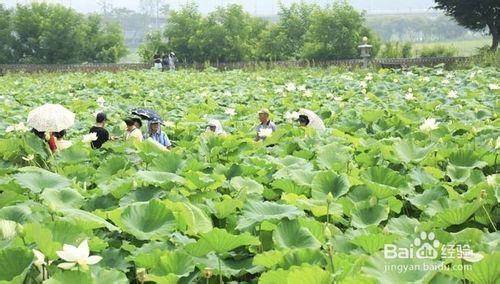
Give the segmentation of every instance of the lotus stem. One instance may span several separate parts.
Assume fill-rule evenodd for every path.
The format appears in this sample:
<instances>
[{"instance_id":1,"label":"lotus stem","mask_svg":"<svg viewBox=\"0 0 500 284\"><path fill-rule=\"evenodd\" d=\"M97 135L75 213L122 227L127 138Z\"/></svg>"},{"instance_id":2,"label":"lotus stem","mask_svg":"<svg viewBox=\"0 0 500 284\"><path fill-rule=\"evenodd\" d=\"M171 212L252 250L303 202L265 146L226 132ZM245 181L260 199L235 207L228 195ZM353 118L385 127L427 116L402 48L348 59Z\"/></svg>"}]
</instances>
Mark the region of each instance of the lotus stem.
<instances>
[{"instance_id":1,"label":"lotus stem","mask_svg":"<svg viewBox=\"0 0 500 284\"><path fill-rule=\"evenodd\" d=\"M486 209L484 205L482 205L482 207L486 214L491 224L495 231L496 233L497 231L497 229L490 215Z\"/></svg>"},{"instance_id":2,"label":"lotus stem","mask_svg":"<svg viewBox=\"0 0 500 284\"><path fill-rule=\"evenodd\" d=\"M221 264L220 256L217 256L218 262L219 278L219 280L220 284L221 284L225 283L223 281L222 273Z\"/></svg>"}]
</instances>

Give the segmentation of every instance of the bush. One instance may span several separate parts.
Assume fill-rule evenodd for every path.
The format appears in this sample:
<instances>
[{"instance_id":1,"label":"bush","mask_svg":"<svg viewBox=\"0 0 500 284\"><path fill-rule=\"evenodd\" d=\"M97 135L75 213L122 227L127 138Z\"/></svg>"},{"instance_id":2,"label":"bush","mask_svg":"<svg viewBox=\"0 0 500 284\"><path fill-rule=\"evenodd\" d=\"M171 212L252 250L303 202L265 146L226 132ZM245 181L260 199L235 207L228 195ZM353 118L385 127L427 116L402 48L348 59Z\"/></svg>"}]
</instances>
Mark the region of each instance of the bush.
<instances>
[{"instance_id":1,"label":"bush","mask_svg":"<svg viewBox=\"0 0 500 284\"><path fill-rule=\"evenodd\" d=\"M412 55L412 50L413 48L411 43L407 42L403 43L395 41L395 42L391 41L387 41L389 42L386 42L382 49L381 49L379 57L382 58L410 58Z\"/></svg>"},{"instance_id":2,"label":"bush","mask_svg":"<svg viewBox=\"0 0 500 284\"><path fill-rule=\"evenodd\" d=\"M435 57L452 57L458 55L458 49L455 47L443 45L432 45L434 46L429 46L423 47L421 51L420 52L420 57L424 58Z\"/></svg>"}]
</instances>

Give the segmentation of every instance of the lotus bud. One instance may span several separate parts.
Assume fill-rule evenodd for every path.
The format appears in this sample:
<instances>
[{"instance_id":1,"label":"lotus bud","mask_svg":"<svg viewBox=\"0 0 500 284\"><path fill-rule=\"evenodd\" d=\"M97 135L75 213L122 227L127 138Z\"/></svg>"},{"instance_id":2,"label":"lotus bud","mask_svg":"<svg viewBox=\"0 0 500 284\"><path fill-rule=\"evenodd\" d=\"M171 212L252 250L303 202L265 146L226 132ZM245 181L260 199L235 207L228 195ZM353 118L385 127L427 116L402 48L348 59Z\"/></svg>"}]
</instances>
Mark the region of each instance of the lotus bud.
<instances>
[{"instance_id":1,"label":"lotus bud","mask_svg":"<svg viewBox=\"0 0 500 284\"><path fill-rule=\"evenodd\" d=\"M480 199L486 199L487 195L487 192L485 190L481 190L480 195Z\"/></svg>"},{"instance_id":2,"label":"lotus bud","mask_svg":"<svg viewBox=\"0 0 500 284\"><path fill-rule=\"evenodd\" d=\"M25 231L23 225L19 224L16 224L16 229L15 227L16 232L20 237L24 237L25 235Z\"/></svg>"},{"instance_id":3,"label":"lotus bud","mask_svg":"<svg viewBox=\"0 0 500 284\"><path fill-rule=\"evenodd\" d=\"M213 273L211 269L209 268L205 268L202 273L203 277L207 279L210 279L213 275Z\"/></svg>"},{"instance_id":4,"label":"lotus bud","mask_svg":"<svg viewBox=\"0 0 500 284\"><path fill-rule=\"evenodd\" d=\"M324 231L324 235L327 240L331 238L332 237L332 233L328 226L326 224Z\"/></svg>"},{"instance_id":5,"label":"lotus bud","mask_svg":"<svg viewBox=\"0 0 500 284\"><path fill-rule=\"evenodd\" d=\"M372 196L369 201L371 207L375 206L377 204L378 200L376 196Z\"/></svg>"},{"instance_id":6,"label":"lotus bud","mask_svg":"<svg viewBox=\"0 0 500 284\"><path fill-rule=\"evenodd\" d=\"M325 247L326 252L329 254L333 254L333 246L331 244L327 244Z\"/></svg>"},{"instance_id":7,"label":"lotus bud","mask_svg":"<svg viewBox=\"0 0 500 284\"><path fill-rule=\"evenodd\" d=\"M53 202L49 202L48 207L50 213L54 213L56 209L56 207L54 203Z\"/></svg>"},{"instance_id":8,"label":"lotus bud","mask_svg":"<svg viewBox=\"0 0 500 284\"><path fill-rule=\"evenodd\" d=\"M328 203L332 203L334 199L333 195L330 191L327 195L327 201Z\"/></svg>"},{"instance_id":9,"label":"lotus bud","mask_svg":"<svg viewBox=\"0 0 500 284\"><path fill-rule=\"evenodd\" d=\"M137 279L139 282L140 283L144 283L146 281L146 277L145 276L146 272L145 268L140 268L138 269L137 270Z\"/></svg>"},{"instance_id":10,"label":"lotus bud","mask_svg":"<svg viewBox=\"0 0 500 284\"><path fill-rule=\"evenodd\" d=\"M132 183L133 188L136 188L138 185L136 180L133 180Z\"/></svg>"},{"instance_id":11,"label":"lotus bud","mask_svg":"<svg viewBox=\"0 0 500 284\"><path fill-rule=\"evenodd\" d=\"M389 230L387 226L385 226L383 230L383 234L385 235L389 235L390 234Z\"/></svg>"}]
</instances>

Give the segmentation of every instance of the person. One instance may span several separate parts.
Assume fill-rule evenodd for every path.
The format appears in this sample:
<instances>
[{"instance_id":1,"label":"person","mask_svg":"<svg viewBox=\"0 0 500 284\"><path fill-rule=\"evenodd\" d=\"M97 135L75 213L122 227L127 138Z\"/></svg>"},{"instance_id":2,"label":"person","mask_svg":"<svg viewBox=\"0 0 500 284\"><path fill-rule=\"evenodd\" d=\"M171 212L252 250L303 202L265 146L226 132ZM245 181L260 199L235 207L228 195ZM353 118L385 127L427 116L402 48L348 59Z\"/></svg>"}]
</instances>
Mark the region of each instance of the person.
<instances>
[{"instance_id":1,"label":"person","mask_svg":"<svg viewBox=\"0 0 500 284\"><path fill-rule=\"evenodd\" d=\"M38 137L46 142L48 142L47 143L49 147L52 152L55 152L57 149L56 139L52 133L46 134L47 133L43 131L39 131L32 127L31 132Z\"/></svg>"},{"instance_id":2,"label":"person","mask_svg":"<svg viewBox=\"0 0 500 284\"><path fill-rule=\"evenodd\" d=\"M138 128L137 127L137 121L133 118L127 118L123 121L126 123L127 127L127 131L126 140L134 139L142 143L143 137L141 130Z\"/></svg>"},{"instance_id":3,"label":"person","mask_svg":"<svg viewBox=\"0 0 500 284\"><path fill-rule=\"evenodd\" d=\"M267 109L263 109L258 112L260 123L256 130L257 130L257 134L255 139L256 141L263 140L271 133L275 131L276 131L277 127L276 126L270 119L270 111Z\"/></svg>"},{"instance_id":4,"label":"person","mask_svg":"<svg viewBox=\"0 0 500 284\"><path fill-rule=\"evenodd\" d=\"M212 132L217 135L225 135L226 133L223 128L221 122L218 120L214 119L209 121L206 131L208 132Z\"/></svg>"},{"instance_id":5,"label":"person","mask_svg":"<svg viewBox=\"0 0 500 284\"><path fill-rule=\"evenodd\" d=\"M155 54L154 59L154 69L159 70L163 69L162 68L161 58L159 54Z\"/></svg>"},{"instance_id":6,"label":"person","mask_svg":"<svg viewBox=\"0 0 500 284\"><path fill-rule=\"evenodd\" d=\"M96 115L96 124L92 127L90 128L89 133L96 133L97 139L97 140L91 142L91 144L92 148L97 149L101 148L103 144L109 140L110 139L109 134L109 132L105 129L105 125L107 121L107 117L105 113L101 112Z\"/></svg>"},{"instance_id":7,"label":"person","mask_svg":"<svg viewBox=\"0 0 500 284\"><path fill-rule=\"evenodd\" d=\"M298 121L300 125L300 126L305 127L310 123L310 122L309 118L305 115L301 114L302 115L299 115Z\"/></svg>"},{"instance_id":8,"label":"person","mask_svg":"<svg viewBox=\"0 0 500 284\"><path fill-rule=\"evenodd\" d=\"M168 55L164 54L162 58L162 72L166 70L167 70L169 63L168 59Z\"/></svg>"},{"instance_id":9,"label":"person","mask_svg":"<svg viewBox=\"0 0 500 284\"><path fill-rule=\"evenodd\" d=\"M177 61L177 58L174 52L171 52L169 55L168 59L169 69L172 71L176 70L175 69L175 65Z\"/></svg>"},{"instance_id":10,"label":"person","mask_svg":"<svg viewBox=\"0 0 500 284\"><path fill-rule=\"evenodd\" d=\"M160 123L162 123L157 119L153 119L148 122L148 131L146 135L145 134L145 139L150 138L170 150L172 145L168 137L165 133L161 131Z\"/></svg>"},{"instance_id":11,"label":"person","mask_svg":"<svg viewBox=\"0 0 500 284\"><path fill-rule=\"evenodd\" d=\"M52 134L55 139L56 149L59 150L63 150L68 148L72 146L72 142L67 140L65 140L63 139L66 134L66 130L61 130L63 131L55 132Z\"/></svg>"}]
</instances>

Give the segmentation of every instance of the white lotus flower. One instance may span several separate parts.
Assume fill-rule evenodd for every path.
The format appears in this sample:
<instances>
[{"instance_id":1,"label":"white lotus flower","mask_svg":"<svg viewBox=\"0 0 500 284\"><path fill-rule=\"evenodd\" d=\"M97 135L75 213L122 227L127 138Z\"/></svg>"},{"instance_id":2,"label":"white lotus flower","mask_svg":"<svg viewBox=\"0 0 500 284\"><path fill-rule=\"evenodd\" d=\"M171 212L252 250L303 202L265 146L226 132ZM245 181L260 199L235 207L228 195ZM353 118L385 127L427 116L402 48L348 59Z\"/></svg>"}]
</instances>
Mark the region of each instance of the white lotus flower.
<instances>
[{"instance_id":1,"label":"white lotus flower","mask_svg":"<svg viewBox=\"0 0 500 284\"><path fill-rule=\"evenodd\" d=\"M303 91L302 92L306 91L306 86L305 85L301 85L297 87L298 92L299 91Z\"/></svg>"},{"instance_id":2,"label":"white lotus flower","mask_svg":"<svg viewBox=\"0 0 500 284\"><path fill-rule=\"evenodd\" d=\"M274 91L278 94L283 94L284 92L284 88L280 87L279 87Z\"/></svg>"},{"instance_id":3,"label":"white lotus flower","mask_svg":"<svg viewBox=\"0 0 500 284\"><path fill-rule=\"evenodd\" d=\"M163 125L166 127L172 128L175 127L175 123L171 121L167 121L163 122Z\"/></svg>"},{"instance_id":4,"label":"white lotus flower","mask_svg":"<svg viewBox=\"0 0 500 284\"><path fill-rule=\"evenodd\" d=\"M32 154L29 155L25 157L24 155L22 158L22 159L26 161L30 161L34 159L34 155Z\"/></svg>"},{"instance_id":5,"label":"white lotus flower","mask_svg":"<svg viewBox=\"0 0 500 284\"><path fill-rule=\"evenodd\" d=\"M405 99L408 100L413 100L416 98L412 95L414 94L410 92L405 94Z\"/></svg>"},{"instance_id":6,"label":"white lotus flower","mask_svg":"<svg viewBox=\"0 0 500 284\"><path fill-rule=\"evenodd\" d=\"M290 92L292 92L296 91L296 87L294 83L288 83L285 85L285 89Z\"/></svg>"},{"instance_id":7,"label":"white lotus flower","mask_svg":"<svg viewBox=\"0 0 500 284\"><path fill-rule=\"evenodd\" d=\"M443 81L442 79L442 84L446 84L444 85L449 84L449 80L445 79Z\"/></svg>"},{"instance_id":8,"label":"white lotus flower","mask_svg":"<svg viewBox=\"0 0 500 284\"><path fill-rule=\"evenodd\" d=\"M442 69L438 69L436 72L437 75L442 75L444 73Z\"/></svg>"},{"instance_id":9,"label":"white lotus flower","mask_svg":"<svg viewBox=\"0 0 500 284\"><path fill-rule=\"evenodd\" d=\"M430 80L430 78L426 76L419 79L424 82L429 82Z\"/></svg>"},{"instance_id":10,"label":"white lotus flower","mask_svg":"<svg viewBox=\"0 0 500 284\"><path fill-rule=\"evenodd\" d=\"M361 81L360 84L360 88L364 88L363 89L367 87L367 83L365 81Z\"/></svg>"},{"instance_id":11,"label":"white lotus flower","mask_svg":"<svg viewBox=\"0 0 500 284\"><path fill-rule=\"evenodd\" d=\"M225 114L232 116L236 115L235 109L232 108L228 108L225 110Z\"/></svg>"},{"instance_id":12,"label":"white lotus flower","mask_svg":"<svg viewBox=\"0 0 500 284\"><path fill-rule=\"evenodd\" d=\"M413 91L413 89L412 88L408 88L407 92L412 93Z\"/></svg>"},{"instance_id":13,"label":"white lotus flower","mask_svg":"<svg viewBox=\"0 0 500 284\"><path fill-rule=\"evenodd\" d=\"M496 186L496 175L492 174L493 175L490 175L486 177L486 181L489 186L494 187Z\"/></svg>"},{"instance_id":14,"label":"white lotus flower","mask_svg":"<svg viewBox=\"0 0 500 284\"><path fill-rule=\"evenodd\" d=\"M500 149L500 136L498 137L497 138L495 144L495 148L496 150Z\"/></svg>"},{"instance_id":15,"label":"white lotus flower","mask_svg":"<svg viewBox=\"0 0 500 284\"><path fill-rule=\"evenodd\" d=\"M336 96L332 95L331 99L332 99L337 102L338 102L342 101L342 97L338 96Z\"/></svg>"},{"instance_id":16,"label":"white lotus flower","mask_svg":"<svg viewBox=\"0 0 500 284\"><path fill-rule=\"evenodd\" d=\"M272 135L273 130L270 128L265 128L261 129L258 133L258 136L261 137L268 137Z\"/></svg>"},{"instance_id":17,"label":"white lotus flower","mask_svg":"<svg viewBox=\"0 0 500 284\"><path fill-rule=\"evenodd\" d=\"M368 73L365 77L364 79L367 81L369 81L373 79L372 73Z\"/></svg>"},{"instance_id":18,"label":"white lotus flower","mask_svg":"<svg viewBox=\"0 0 500 284\"><path fill-rule=\"evenodd\" d=\"M481 261L484 257L484 256L478 253L475 253L471 251L470 252L464 253L461 258L469 262L471 262L473 263Z\"/></svg>"},{"instance_id":19,"label":"white lotus flower","mask_svg":"<svg viewBox=\"0 0 500 284\"><path fill-rule=\"evenodd\" d=\"M500 88L500 86L495 84L489 84L488 86L490 90L499 90Z\"/></svg>"},{"instance_id":20,"label":"white lotus flower","mask_svg":"<svg viewBox=\"0 0 500 284\"><path fill-rule=\"evenodd\" d=\"M6 132L25 132L29 130L30 129L26 127L23 122L20 122L20 123L13 125L8 126L5 131Z\"/></svg>"},{"instance_id":21,"label":"white lotus flower","mask_svg":"<svg viewBox=\"0 0 500 284\"><path fill-rule=\"evenodd\" d=\"M454 76L452 73L448 73L446 76L447 79L451 79L455 77Z\"/></svg>"},{"instance_id":22,"label":"white lotus flower","mask_svg":"<svg viewBox=\"0 0 500 284\"><path fill-rule=\"evenodd\" d=\"M448 92L448 97L451 98L458 98L458 94L457 96L458 93L454 90L452 90Z\"/></svg>"},{"instance_id":23,"label":"white lotus flower","mask_svg":"<svg viewBox=\"0 0 500 284\"><path fill-rule=\"evenodd\" d=\"M429 131L434 130L438 128L439 122L436 122L436 119L432 118L429 118L424 121L424 123L420 126L420 130L425 131Z\"/></svg>"},{"instance_id":24,"label":"white lotus flower","mask_svg":"<svg viewBox=\"0 0 500 284\"><path fill-rule=\"evenodd\" d=\"M398 83L400 81L397 79L393 79L394 84L395 83Z\"/></svg>"},{"instance_id":25,"label":"white lotus flower","mask_svg":"<svg viewBox=\"0 0 500 284\"><path fill-rule=\"evenodd\" d=\"M308 98L312 97L312 91L311 90L307 90L304 92L304 96L306 97L310 97Z\"/></svg>"},{"instance_id":26,"label":"white lotus flower","mask_svg":"<svg viewBox=\"0 0 500 284\"><path fill-rule=\"evenodd\" d=\"M289 112L287 111L284 116L286 120L290 121L295 120L297 120L299 117L299 113L295 111L293 112Z\"/></svg>"},{"instance_id":27,"label":"white lotus flower","mask_svg":"<svg viewBox=\"0 0 500 284\"><path fill-rule=\"evenodd\" d=\"M39 268L41 268L44 264L46 265L45 259L45 255L41 252L35 249L32 249L33 252L35 257L35 261L33 263Z\"/></svg>"},{"instance_id":28,"label":"white lotus flower","mask_svg":"<svg viewBox=\"0 0 500 284\"><path fill-rule=\"evenodd\" d=\"M96 141L98 139L97 134L98 133L93 132L88 134L87 134L83 136L82 141L84 143L89 143L93 141Z\"/></svg>"},{"instance_id":29,"label":"white lotus flower","mask_svg":"<svg viewBox=\"0 0 500 284\"><path fill-rule=\"evenodd\" d=\"M57 266L60 268L65 269L69 269L73 267L77 264L84 269L88 269L88 265L92 265L97 263L102 260L102 256L90 256L90 252L87 239L85 240L77 247L72 245L64 244L62 251L56 251L56 253L59 257L67 262L62 263Z\"/></svg>"},{"instance_id":30,"label":"white lotus flower","mask_svg":"<svg viewBox=\"0 0 500 284\"><path fill-rule=\"evenodd\" d=\"M470 79L473 79L475 77L476 73L477 72L471 72L469 76Z\"/></svg>"},{"instance_id":31,"label":"white lotus flower","mask_svg":"<svg viewBox=\"0 0 500 284\"><path fill-rule=\"evenodd\" d=\"M232 95L233 94L229 91L226 91L222 94L227 97L228 97Z\"/></svg>"},{"instance_id":32,"label":"white lotus flower","mask_svg":"<svg viewBox=\"0 0 500 284\"><path fill-rule=\"evenodd\" d=\"M104 106L105 100L103 96L99 96L96 101L98 105L99 104L102 108L103 104Z\"/></svg>"},{"instance_id":33,"label":"white lotus flower","mask_svg":"<svg viewBox=\"0 0 500 284\"><path fill-rule=\"evenodd\" d=\"M366 92L366 89L362 89L361 92L362 94L366 94L367 90Z\"/></svg>"}]
</instances>

